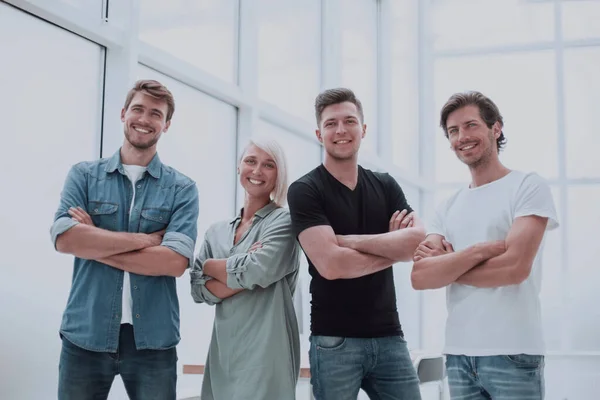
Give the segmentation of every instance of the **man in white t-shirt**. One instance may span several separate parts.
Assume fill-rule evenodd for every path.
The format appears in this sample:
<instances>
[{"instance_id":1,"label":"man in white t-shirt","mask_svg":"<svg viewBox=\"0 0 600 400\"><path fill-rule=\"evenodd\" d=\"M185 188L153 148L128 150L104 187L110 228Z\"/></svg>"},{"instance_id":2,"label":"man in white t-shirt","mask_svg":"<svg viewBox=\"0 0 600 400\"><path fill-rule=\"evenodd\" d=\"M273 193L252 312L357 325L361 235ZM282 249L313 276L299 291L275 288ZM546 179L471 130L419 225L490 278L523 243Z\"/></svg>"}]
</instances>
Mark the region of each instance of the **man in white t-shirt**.
<instances>
[{"instance_id":1,"label":"man in white t-shirt","mask_svg":"<svg viewBox=\"0 0 600 400\"><path fill-rule=\"evenodd\" d=\"M412 283L414 288L420 290L447 287L446 365L452 399L505 399L532 400L543 399L544 347L539 296L542 272L542 252L545 232L559 226L549 185L539 175L507 169L499 160L499 152L506 142L503 132L503 120L498 108L491 100L478 92L454 94L441 109L441 125L457 157L468 166L471 173L471 184L459 190L442 203L429 225L427 238L415 251Z\"/></svg>"}]
</instances>

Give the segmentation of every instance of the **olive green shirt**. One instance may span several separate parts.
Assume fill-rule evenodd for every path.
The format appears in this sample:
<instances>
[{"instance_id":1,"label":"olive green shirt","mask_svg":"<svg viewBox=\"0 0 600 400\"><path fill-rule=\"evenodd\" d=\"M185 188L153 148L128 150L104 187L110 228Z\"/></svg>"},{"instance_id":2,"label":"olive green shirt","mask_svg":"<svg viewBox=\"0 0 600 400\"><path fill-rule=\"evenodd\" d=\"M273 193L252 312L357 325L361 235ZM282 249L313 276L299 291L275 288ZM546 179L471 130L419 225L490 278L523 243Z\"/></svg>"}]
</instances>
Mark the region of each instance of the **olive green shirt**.
<instances>
[{"instance_id":1,"label":"olive green shirt","mask_svg":"<svg viewBox=\"0 0 600 400\"><path fill-rule=\"evenodd\" d=\"M195 302L216 305L215 317L211 342L206 363L201 396L202 400L294 400L300 365L300 350L298 324L293 304L293 298L298 275L300 249L292 230L289 211L270 203L255 213L254 221L235 246L233 242L236 230L241 221L241 213L233 220L214 224L207 231L202 245L191 271L191 293ZM205 282L212 278L202 274L203 263L208 259L226 259L227 286L233 289L246 289L226 299L215 297L205 286ZM251 253L247 253L250 247L259 240L263 247Z\"/></svg>"}]
</instances>

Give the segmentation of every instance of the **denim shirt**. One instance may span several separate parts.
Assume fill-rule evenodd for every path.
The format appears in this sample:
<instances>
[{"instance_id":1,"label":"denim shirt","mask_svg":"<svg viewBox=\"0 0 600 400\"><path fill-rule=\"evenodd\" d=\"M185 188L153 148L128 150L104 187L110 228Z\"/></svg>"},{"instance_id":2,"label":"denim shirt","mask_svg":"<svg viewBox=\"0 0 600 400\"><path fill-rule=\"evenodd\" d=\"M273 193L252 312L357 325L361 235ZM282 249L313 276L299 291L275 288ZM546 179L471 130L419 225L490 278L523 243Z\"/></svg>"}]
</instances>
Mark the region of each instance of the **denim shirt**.
<instances>
[{"instance_id":1,"label":"denim shirt","mask_svg":"<svg viewBox=\"0 0 600 400\"><path fill-rule=\"evenodd\" d=\"M195 241L197 236L198 202L198 191L194 181L172 168L161 163L157 153L148 165L145 173L136 184L134 205L129 213L134 190L121 162L120 149L112 157L74 165L67 176L51 231L51 237L55 247L58 236L78 224L67 212L70 207L83 207L91 217L95 226L109 231L150 233L167 228L161 245L167 247L188 259L188 267L193 265ZM96 261L75 257L71 288L66 308L63 315L60 333L72 343L87 350L103 352L117 352L121 322L123 271ZM179 325L179 307L175 278L168 276L145 276L131 273L132 315L137 349L166 349L176 346L180 340Z\"/></svg>"}]
</instances>

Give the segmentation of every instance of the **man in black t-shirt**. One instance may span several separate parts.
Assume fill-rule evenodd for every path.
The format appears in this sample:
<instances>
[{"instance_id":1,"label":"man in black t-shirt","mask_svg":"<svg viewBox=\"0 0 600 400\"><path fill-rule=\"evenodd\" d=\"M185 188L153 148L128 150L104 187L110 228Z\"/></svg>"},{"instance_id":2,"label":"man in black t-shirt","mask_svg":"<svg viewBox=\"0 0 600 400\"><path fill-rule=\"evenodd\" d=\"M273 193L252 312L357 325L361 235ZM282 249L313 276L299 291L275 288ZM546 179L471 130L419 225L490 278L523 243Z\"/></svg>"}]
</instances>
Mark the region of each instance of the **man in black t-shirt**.
<instances>
[{"instance_id":1,"label":"man in black t-shirt","mask_svg":"<svg viewBox=\"0 0 600 400\"><path fill-rule=\"evenodd\" d=\"M419 384L402 332L397 311L392 265L400 261L410 261L417 246L424 238L424 227L409 205L399 185L389 174L370 171L359 166L357 159L361 141L366 133L361 103L349 89L330 89L318 95L315 106L318 128L315 134L326 150L324 163L296 181L289 188L288 201L295 232L308 260L311 278L311 343L310 352L311 382L316 400L355 400L361 387L372 399L420 399Z\"/></svg>"}]
</instances>

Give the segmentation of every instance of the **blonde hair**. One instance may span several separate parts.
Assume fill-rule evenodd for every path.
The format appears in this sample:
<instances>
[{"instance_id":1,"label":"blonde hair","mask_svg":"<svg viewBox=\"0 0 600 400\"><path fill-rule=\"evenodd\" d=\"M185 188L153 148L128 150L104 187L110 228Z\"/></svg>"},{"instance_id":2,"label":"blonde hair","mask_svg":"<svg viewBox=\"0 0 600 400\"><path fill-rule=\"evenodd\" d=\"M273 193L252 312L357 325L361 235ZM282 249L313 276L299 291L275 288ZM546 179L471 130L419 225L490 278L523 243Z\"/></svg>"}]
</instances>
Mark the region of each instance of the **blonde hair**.
<instances>
[{"instance_id":1,"label":"blonde hair","mask_svg":"<svg viewBox=\"0 0 600 400\"><path fill-rule=\"evenodd\" d=\"M249 147L253 145L267 153L269 156L273 158L277 168L277 175L274 189L273 190L270 195L271 200L279 206L281 207L285 206L287 198L288 183L287 162L283 149L275 140L266 138L251 138L245 147L238 162L238 166Z\"/></svg>"}]
</instances>

